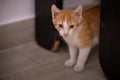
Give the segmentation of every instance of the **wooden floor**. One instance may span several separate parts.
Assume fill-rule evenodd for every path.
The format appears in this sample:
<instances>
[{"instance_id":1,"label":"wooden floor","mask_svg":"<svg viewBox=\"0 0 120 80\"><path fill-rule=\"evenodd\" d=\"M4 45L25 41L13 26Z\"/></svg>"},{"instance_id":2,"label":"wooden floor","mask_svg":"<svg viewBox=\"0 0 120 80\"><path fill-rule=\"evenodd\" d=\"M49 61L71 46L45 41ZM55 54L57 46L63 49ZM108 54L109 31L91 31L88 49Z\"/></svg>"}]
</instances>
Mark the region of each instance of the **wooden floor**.
<instances>
[{"instance_id":1,"label":"wooden floor","mask_svg":"<svg viewBox=\"0 0 120 80\"><path fill-rule=\"evenodd\" d=\"M62 46L58 52L54 53L48 51L40 47L35 43L34 38L34 19L29 19L31 20L27 20L16 22L11 24L5 25L0 26L0 80L105 80L105 77L104 77L100 67L98 57L98 53L96 49L92 51L86 66L85 72L79 73L74 72L72 68L68 68L64 66L64 62L67 58L68 60L68 52L66 47L64 46ZM73 3L74 0L69 1L65 0L65 4L75 4L75 5L69 5L63 6L66 8L75 7L76 5L78 3ZM76 0L76 1L77 2L81 0ZM87 2L87 3L91 0L85 2ZM90 3L91 4L95 2ZM86 5L85 9L87 7Z\"/></svg>"},{"instance_id":2,"label":"wooden floor","mask_svg":"<svg viewBox=\"0 0 120 80\"><path fill-rule=\"evenodd\" d=\"M68 58L68 52L66 47L60 48L60 50L58 52L54 53L48 51L40 47L33 41L33 42L28 43L18 46L11 48L5 49L0 51L0 80L105 80L104 76L103 75L99 64L97 51L92 51L95 53L91 53L91 54L87 63L86 69L84 72L80 73L78 73L74 72L72 68L68 68L63 65L65 60Z\"/></svg>"}]
</instances>

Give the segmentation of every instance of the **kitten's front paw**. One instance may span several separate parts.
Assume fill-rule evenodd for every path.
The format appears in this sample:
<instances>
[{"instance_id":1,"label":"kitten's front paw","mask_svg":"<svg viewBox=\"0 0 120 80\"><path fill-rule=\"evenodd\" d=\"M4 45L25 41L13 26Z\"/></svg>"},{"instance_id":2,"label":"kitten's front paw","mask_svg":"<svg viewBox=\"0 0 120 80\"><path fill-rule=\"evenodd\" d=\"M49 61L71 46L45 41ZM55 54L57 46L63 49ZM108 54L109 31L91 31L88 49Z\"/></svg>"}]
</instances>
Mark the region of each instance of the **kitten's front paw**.
<instances>
[{"instance_id":1,"label":"kitten's front paw","mask_svg":"<svg viewBox=\"0 0 120 80\"><path fill-rule=\"evenodd\" d=\"M68 61L65 61L64 65L68 67L71 67L75 65L75 61L70 60L66 60Z\"/></svg>"},{"instance_id":2,"label":"kitten's front paw","mask_svg":"<svg viewBox=\"0 0 120 80\"><path fill-rule=\"evenodd\" d=\"M84 66L79 65L75 65L74 68L75 73L76 72L80 72L84 71Z\"/></svg>"}]
</instances>

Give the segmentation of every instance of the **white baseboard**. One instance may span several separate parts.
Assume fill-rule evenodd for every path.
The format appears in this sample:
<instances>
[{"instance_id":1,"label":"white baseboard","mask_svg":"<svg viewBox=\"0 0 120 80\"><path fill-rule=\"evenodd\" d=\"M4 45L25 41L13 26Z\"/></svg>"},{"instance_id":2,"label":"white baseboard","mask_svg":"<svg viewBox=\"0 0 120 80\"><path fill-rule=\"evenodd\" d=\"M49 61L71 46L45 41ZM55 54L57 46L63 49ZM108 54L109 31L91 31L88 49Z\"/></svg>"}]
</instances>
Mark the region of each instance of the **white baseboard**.
<instances>
[{"instance_id":1,"label":"white baseboard","mask_svg":"<svg viewBox=\"0 0 120 80\"><path fill-rule=\"evenodd\" d=\"M9 24L20 21L29 19L34 18L36 17L34 15L32 16L20 17L15 19L7 20L6 20L2 22L1 20L0 25L0 26L3 25Z\"/></svg>"}]
</instances>

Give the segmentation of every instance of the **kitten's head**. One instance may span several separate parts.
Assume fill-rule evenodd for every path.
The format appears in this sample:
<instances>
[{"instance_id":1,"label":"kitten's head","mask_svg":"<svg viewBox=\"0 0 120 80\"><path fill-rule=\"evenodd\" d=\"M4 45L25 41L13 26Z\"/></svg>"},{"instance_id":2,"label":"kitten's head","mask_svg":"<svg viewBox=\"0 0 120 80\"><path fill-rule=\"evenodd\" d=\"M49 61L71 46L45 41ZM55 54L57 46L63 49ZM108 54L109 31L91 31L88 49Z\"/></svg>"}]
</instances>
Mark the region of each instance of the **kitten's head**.
<instances>
[{"instance_id":1,"label":"kitten's head","mask_svg":"<svg viewBox=\"0 0 120 80\"><path fill-rule=\"evenodd\" d=\"M65 38L72 34L80 25L82 18L82 5L78 6L75 10L62 10L58 9L54 4L51 6L52 16L52 20L55 27L61 36Z\"/></svg>"}]
</instances>

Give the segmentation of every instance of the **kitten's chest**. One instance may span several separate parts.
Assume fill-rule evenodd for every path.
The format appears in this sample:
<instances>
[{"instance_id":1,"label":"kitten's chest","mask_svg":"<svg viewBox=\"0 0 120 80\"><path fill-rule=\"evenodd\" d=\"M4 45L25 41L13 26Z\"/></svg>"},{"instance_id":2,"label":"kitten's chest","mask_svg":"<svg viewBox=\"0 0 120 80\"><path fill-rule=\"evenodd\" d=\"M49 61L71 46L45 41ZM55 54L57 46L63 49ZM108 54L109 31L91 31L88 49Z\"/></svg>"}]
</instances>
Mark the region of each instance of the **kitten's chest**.
<instances>
[{"instance_id":1,"label":"kitten's chest","mask_svg":"<svg viewBox=\"0 0 120 80\"><path fill-rule=\"evenodd\" d=\"M70 36L66 38L63 39L67 42L68 45L76 46L75 47L79 46L79 42L78 37L77 35L73 35L71 36Z\"/></svg>"}]
</instances>

